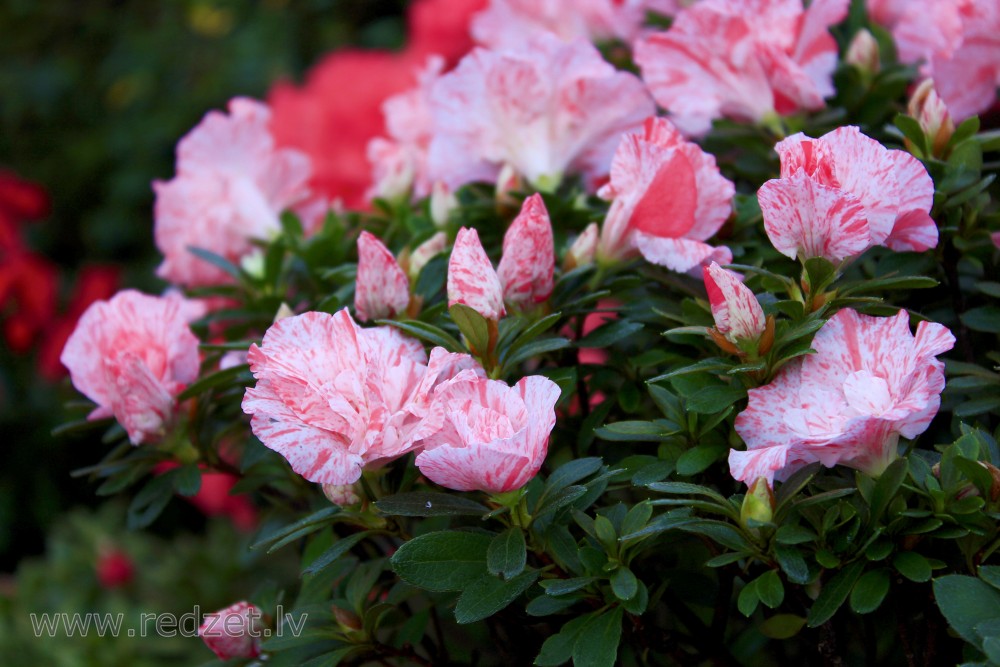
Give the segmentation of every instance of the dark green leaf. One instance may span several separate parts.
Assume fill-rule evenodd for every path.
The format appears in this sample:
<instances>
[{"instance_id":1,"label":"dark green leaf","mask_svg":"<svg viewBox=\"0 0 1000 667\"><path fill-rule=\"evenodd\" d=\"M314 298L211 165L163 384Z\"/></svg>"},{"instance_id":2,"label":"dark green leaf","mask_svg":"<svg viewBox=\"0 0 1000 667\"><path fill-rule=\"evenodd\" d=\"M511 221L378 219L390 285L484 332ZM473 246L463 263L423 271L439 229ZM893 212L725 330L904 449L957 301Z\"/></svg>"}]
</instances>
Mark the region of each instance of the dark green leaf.
<instances>
[{"instance_id":1,"label":"dark green leaf","mask_svg":"<svg viewBox=\"0 0 1000 667\"><path fill-rule=\"evenodd\" d=\"M565 624L558 633L549 637L543 644L540 652L533 664L541 667L555 667L564 663L571 659L573 654L573 648L582 629L591 619L591 615L583 615L570 620Z\"/></svg>"},{"instance_id":2,"label":"dark green leaf","mask_svg":"<svg viewBox=\"0 0 1000 667\"><path fill-rule=\"evenodd\" d=\"M537 570L524 572L508 581L486 574L466 586L458 600L455 610L456 621L461 624L471 623L489 617L506 607L533 584L539 575Z\"/></svg>"},{"instance_id":3,"label":"dark green leaf","mask_svg":"<svg viewBox=\"0 0 1000 667\"><path fill-rule=\"evenodd\" d=\"M857 561L848 565L825 583L818 597L809 610L807 621L808 627L818 627L831 618L846 600L857 581L861 576L864 569L864 562Z\"/></svg>"},{"instance_id":4,"label":"dark green leaf","mask_svg":"<svg viewBox=\"0 0 1000 667\"><path fill-rule=\"evenodd\" d=\"M690 411L702 414L712 414L726 409L746 397L746 390L741 387L733 386L709 386L701 389L687 400L686 407Z\"/></svg>"},{"instance_id":5,"label":"dark green leaf","mask_svg":"<svg viewBox=\"0 0 1000 667\"><path fill-rule=\"evenodd\" d=\"M518 575L524 570L526 563L526 545L522 528L513 526L498 535L491 542L487 554L487 567L491 574L501 576L505 579L510 579Z\"/></svg>"},{"instance_id":6,"label":"dark green leaf","mask_svg":"<svg viewBox=\"0 0 1000 667\"><path fill-rule=\"evenodd\" d=\"M893 461L877 480L872 493L870 513L870 521L873 525L879 521L898 491L908 472L908 460L904 457Z\"/></svg>"},{"instance_id":7,"label":"dark green leaf","mask_svg":"<svg viewBox=\"0 0 1000 667\"><path fill-rule=\"evenodd\" d=\"M638 591L639 582L631 570L623 566L617 569L611 577L611 581L612 591L618 599L623 601L632 599Z\"/></svg>"},{"instance_id":8,"label":"dark green leaf","mask_svg":"<svg viewBox=\"0 0 1000 667\"><path fill-rule=\"evenodd\" d=\"M893 560L893 565L897 571L909 580L921 583L929 581L932 575L932 570L929 562L923 555L910 551L904 551L896 554Z\"/></svg>"},{"instance_id":9,"label":"dark green leaf","mask_svg":"<svg viewBox=\"0 0 1000 667\"><path fill-rule=\"evenodd\" d=\"M599 327L579 340L576 345L580 348L601 348L608 347L621 340L643 329L643 323L627 320L616 320Z\"/></svg>"},{"instance_id":10,"label":"dark green leaf","mask_svg":"<svg viewBox=\"0 0 1000 667\"><path fill-rule=\"evenodd\" d=\"M333 545L314 560L302 572L303 576L312 575L328 566L350 550L354 546L370 535L370 531L356 533L339 539Z\"/></svg>"},{"instance_id":11,"label":"dark green leaf","mask_svg":"<svg viewBox=\"0 0 1000 667\"><path fill-rule=\"evenodd\" d=\"M327 524L329 519L340 512L340 508L336 506L328 506L293 523L278 527L267 533L262 537L258 537L256 542L251 545L250 549L254 550L277 542L288 536L305 528L313 527L317 530Z\"/></svg>"},{"instance_id":12,"label":"dark green leaf","mask_svg":"<svg viewBox=\"0 0 1000 667\"><path fill-rule=\"evenodd\" d=\"M866 573L857 580L850 594L850 606L857 614L866 614L875 611L881 604L889 590L890 579L885 569L880 568Z\"/></svg>"},{"instance_id":13,"label":"dark green leaf","mask_svg":"<svg viewBox=\"0 0 1000 667\"><path fill-rule=\"evenodd\" d=\"M979 645L980 640L975 631L975 625L1000 617L1000 592L975 577L960 575L947 575L934 580L933 585L934 597L941 611L953 629L964 639L974 645Z\"/></svg>"},{"instance_id":14,"label":"dark green leaf","mask_svg":"<svg viewBox=\"0 0 1000 667\"><path fill-rule=\"evenodd\" d=\"M479 313L473 309L461 303L457 303L449 307L451 317L468 341L472 349L479 354L485 354L489 348L489 326L486 319Z\"/></svg>"},{"instance_id":15,"label":"dark green leaf","mask_svg":"<svg viewBox=\"0 0 1000 667\"><path fill-rule=\"evenodd\" d=\"M243 364L216 372L201 378L190 385L182 392L177 397L177 401L180 402L199 395L209 390L224 384L230 383L241 376L249 373L249 365Z\"/></svg>"},{"instance_id":16,"label":"dark green leaf","mask_svg":"<svg viewBox=\"0 0 1000 667\"><path fill-rule=\"evenodd\" d=\"M386 320L377 320L376 324L392 326L419 339L436 346L440 346L452 352L459 352L465 349L453 336L442 329L424 322L413 320L398 321Z\"/></svg>"},{"instance_id":17,"label":"dark green leaf","mask_svg":"<svg viewBox=\"0 0 1000 667\"><path fill-rule=\"evenodd\" d=\"M620 606L591 617L587 623L583 626L575 642L573 650L573 659L574 667L613 667L616 662L619 642L621 638L623 610Z\"/></svg>"},{"instance_id":18,"label":"dark green leaf","mask_svg":"<svg viewBox=\"0 0 1000 667\"><path fill-rule=\"evenodd\" d=\"M488 534L454 531L440 531L419 536L403 544L390 559L393 569L404 581L431 591L459 591L485 576L488 576L486 562L491 538Z\"/></svg>"},{"instance_id":19,"label":"dark green leaf","mask_svg":"<svg viewBox=\"0 0 1000 667\"><path fill-rule=\"evenodd\" d=\"M772 639L783 640L789 639L798 634L805 625L806 619L800 616L789 614L777 614L764 621L759 627L760 632L765 636Z\"/></svg>"},{"instance_id":20,"label":"dark green leaf","mask_svg":"<svg viewBox=\"0 0 1000 667\"><path fill-rule=\"evenodd\" d=\"M677 433L679 429L673 424L664 420L655 421L624 421L608 424L595 430L595 434L603 440L631 442L640 441L649 441L653 442L664 441Z\"/></svg>"},{"instance_id":21,"label":"dark green leaf","mask_svg":"<svg viewBox=\"0 0 1000 667\"><path fill-rule=\"evenodd\" d=\"M784 599L784 588L780 578L775 570L769 570L757 578L755 582L756 591L760 601L770 608L774 609L782 603Z\"/></svg>"},{"instance_id":22,"label":"dark green leaf","mask_svg":"<svg viewBox=\"0 0 1000 667\"><path fill-rule=\"evenodd\" d=\"M422 491L416 492L404 493L386 497L376 502L375 506L382 514L401 516L483 515L491 511L487 507L469 499L449 494Z\"/></svg>"}]
</instances>

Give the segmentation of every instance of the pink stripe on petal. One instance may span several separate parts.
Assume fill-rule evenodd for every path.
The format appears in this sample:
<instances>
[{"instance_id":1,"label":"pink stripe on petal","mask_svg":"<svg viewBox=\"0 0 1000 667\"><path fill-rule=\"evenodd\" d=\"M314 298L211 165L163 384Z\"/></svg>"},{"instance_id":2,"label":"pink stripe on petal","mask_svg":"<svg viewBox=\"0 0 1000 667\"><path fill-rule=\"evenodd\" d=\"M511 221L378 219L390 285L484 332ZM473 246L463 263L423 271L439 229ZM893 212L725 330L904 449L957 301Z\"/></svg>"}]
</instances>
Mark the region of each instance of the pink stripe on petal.
<instances>
[{"instance_id":1,"label":"pink stripe on petal","mask_svg":"<svg viewBox=\"0 0 1000 667\"><path fill-rule=\"evenodd\" d=\"M766 233L777 250L788 257L823 257L835 263L861 253L871 245L871 235L864 208L858 200L847 192L822 185L800 170L792 178L769 180L758 190L758 198L763 216Z\"/></svg>"},{"instance_id":2,"label":"pink stripe on petal","mask_svg":"<svg viewBox=\"0 0 1000 667\"><path fill-rule=\"evenodd\" d=\"M386 246L377 237L364 230L358 238L358 262L355 295L355 310L360 321L391 318L406 311L410 298L408 278Z\"/></svg>"},{"instance_id":3,"label":"pink stripe on petal","mask_svg":"<svg viewBox=\"0 0 1000 667\"><path fill-rule=\"evenodd\" d=\"M713 261L704 271L704 281L709 298L712 312L718 331L723 334L729 334L732 340L757 338L765 329L765 319L763 311L753 292L745 286L738 275L722 268Z\"/></svg>"},{"instance_id":4,"label":"pink stripe on petal","mask_svg":"<svg viewBox=\"0 0 1000 667\"><path fill-rule=\"evenodd\" d=\"M503 303L503 290L500 280L479 240L476 229L463 228L459 231L449 262L447 284L449 306L459 303L468 306L487 319L497 320L505 314Z\"/></svg>"},{"instance_id":5,"label":"pink stripe on petal","mask_svg":"<svg viewBox=\"0 0 1000 667\"><path fill-rule=\"evenodd\" d=\"M525 200L520 213L513 222L504 237L502 258L496 271L502 286L505 302L517 304L531 304L544 302L553 290L555 254L552 225L541 195L535 194Z\"/></svg>"}]
</instances>

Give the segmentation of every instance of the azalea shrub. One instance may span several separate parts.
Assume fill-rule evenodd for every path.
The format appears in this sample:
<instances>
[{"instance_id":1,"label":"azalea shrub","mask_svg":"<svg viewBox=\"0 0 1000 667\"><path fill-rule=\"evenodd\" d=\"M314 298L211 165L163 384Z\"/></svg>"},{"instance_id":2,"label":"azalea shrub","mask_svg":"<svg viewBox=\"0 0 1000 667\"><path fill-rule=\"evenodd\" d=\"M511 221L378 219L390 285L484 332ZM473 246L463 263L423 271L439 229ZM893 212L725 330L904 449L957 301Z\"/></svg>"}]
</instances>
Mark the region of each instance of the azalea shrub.
<instances>
[{"instance_id":1,"label":"azalea shrub","mask_svg":"<svg viewBox=\"0 0 1000 667\"><path fill-rule=\"evenodd\" d=\"M468 39L413 40L401 53L333 53L301 87L282 83L268 103L237 97L178 140L175 176L155 184L154 234L168 290L159 296L126 289L86 310L61 353L75 388L91 402L74 428L106 427L107 456L84 471L102 494L129 492L128 527L149 527L176 496L195 496L209 475L225 474L261 518L251 551L297 557L299 574L273 583L248 575L243 594L206 619L201 638L228 665L514 665L1000 664L1000 428L1000 222L996 194L1000 132L988 126L1000 83L1000 10L993 1L917 2L758 0L531 2L437 4L441 30ZM361 110L378 98L383 120L338 142L338 122L357 94ZM278 605L309 618L302 634L269 637ZM343 84L347 62L362 89ZM367 162L356 166L362 134Z\"/></svg>"}]
</instances>

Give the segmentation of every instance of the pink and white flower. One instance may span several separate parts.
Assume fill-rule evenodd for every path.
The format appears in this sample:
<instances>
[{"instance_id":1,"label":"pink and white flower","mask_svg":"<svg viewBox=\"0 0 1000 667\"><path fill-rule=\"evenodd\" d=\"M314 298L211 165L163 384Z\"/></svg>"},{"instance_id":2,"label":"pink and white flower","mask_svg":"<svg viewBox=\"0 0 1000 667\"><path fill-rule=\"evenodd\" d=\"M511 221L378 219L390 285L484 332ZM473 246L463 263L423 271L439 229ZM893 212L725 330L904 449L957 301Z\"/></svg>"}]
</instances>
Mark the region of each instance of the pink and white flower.
<instances>
[{"instance_id":1,"label":"pink and white flower","mask_svg":"<svg viewBox=\"0 0 1000 667\"><path fill-rule=\"evenodd\" d=\"M566 175L582 174L590 185L606 176L614 149L622 133L632 129L656 110L640 79L631 74L614 69L591 44L580 41L565 43L551 35L540 35L516 51L474 50L433 86L431 101L434 129L429 151L429 167L432 180L442 180L453 190L468 182L495 182L503 166L508 165L541 190L555 188Z\"/></svg>"},{"instance_id":2,"label":"pink and white flower","mask_svg":"<svg viewBox=\"0 0 1000 667\"><path fill-rule=\"evenodd\" d=\"M198 377L200 363L198 341L187 323L205 314L204 306L174 294L163 297L148 296L133 290L123 290L107 301L96 301L85 311L63 349L60 360L69 371L74 387L99 406L87 417L92 420L114 416L126 431L133 445L156 440L165 434L176 409L176 396Z\"/></svg>"},{"instance_id":3,"label":"pink and white flower","mask_svg":"<svg viewBox=\"0 0 1000 667\"><path fill-rule=\"evenodd\" d=\"M868 13L873 21L891 30L900 62L920 65L921 74L937 80L937 89L956 120L962 120L988 109L996 101L996 91L1000 83L1000 8L994 0L867 0Z\"/></svg>"},{"instance_id":4,"label":"pink and white flower","mask_svg":"<svg viewBox=\"0 0 1000 667\"><path fill-rule=\"evenodd\" d=\"M672 120L688 135L701 135L708 131L713 120L722 117L743 121L761 122L771 115L824 108L824 98L833 95L832 74L837 62L837 44L827 29L847 16L848 0L815 0L805 10L801 0L703 0L679 11L669 30L640 39L635 45L635 59L656 101L670 112Z\"/></svg>"},{"instance_id":5,"label":"pink and white flower","mask_svg":"<svg viewBox=\"0 0 1000 667\"><path fill-rule=\"evenodd\" d=\"M424 267L431 259L445 251L448 247L448 240L445 232L437 232L430 238L415 248L408 258L406 265L406 270L412 282L416 281Z\"/></svg>"},{"instance_id":6,"label":"pink and white flower","mask_svg":"<svg viewBox=\"0 0 1000 667\"><path fill-rule=\"evenodd\" d=\"M463 228L458 233L449 262L447 281L448 307L458 304L471 308L488 320L497 321L506 314L503 301L503 287L500 280L479 240L478 233L475 229Z\"/></svg>"},{"instance_id":7,"label":"pink and white flower","mask_svg":"<svg viewBox=\"0 0 1000 667\"><path fill-rule=\"evenodd\" d=\"M379 197L390 199L412 196L418 200L431 194L433 183L429 177L427 166L427 153L432 135L433 121L430 110L430 97L432 89L445 67L445 59L432 55L417 77L418 83L414 88L389 98L382 106L388 138L379 137L371 140L368 145L368 158L373 167L373 185L368 194L369 198Z\"/></svg>"},{"instance_id":8,"label":"pink and white flower","mask_svg":"<svg viewBox=\"0 0 1000 667\"><path fill-rule=\"evenodd\" d=\"M731 214L735 186L720 174L714 157L685 139L668 120L650 117L639 132L626 135L618 146L611 168L610 182L597 193L612 203L603 225L597 251L598 257L605 260L618 260L641 253L648 261L681 272L688 272L712 261L727 263L733 258L728 248L710 246L704 242L718 231Z\"/></svg>"},{"instance_id":9,"label":"pink and white flower","mask_svg":"<svg viewBox=\"0 0 1000 667\"><path fill-rule=\"evenodd\" d=\"M713 262L704 269L704 280L717 330L731 342L758 338L765 330L766 322L763 310L753 292L744 285L740 276L721 267L717 263Z\"/></svg>"},{"instance_id":10,"label":"pink and white flower","mask_svg":"<svg viewBox=\"0 0 1000 667\"><path fill-rule=\"evenodd\" d=\"M927 139L932 155L941 157L945 155L945 150L955 131L955 126L950 114L949 110L937 92L933 80L925 79L913 92L908 103L907 109L908 115L917 120Z\"/></svg>"},{"instance_id":11,"label":"pink and white flower","mask_svg":"<svg viewBox=\"0 0 1000 667\"><path fill-rule=\"evenodd\" d=\"M897 456L897 437L914 438L926 429L940 407L940 394L945 384L943 364L934 357L952 348L955 339L948 329L938 323L920 322L914 337L910 332L908 315L905 310L890 318L868 317L851 310L841 310L823 326L811 343L817 353L788 363L769 385L749 390L749 407L736 418L735 428L747 444L747 451L731 451L729 460L732 477L750 484L760 477L783 480L802 466L817 461L828 467L841 464L878 476Z\"/></svg>"},{"instance_id":12,"label":"pink and white flower","mask_svg":"<svg viewBox=\"0 0 1000 667\"><path fill-rule=\"evenodd\" d=\"M247 389L243 402L243 411L252 416L250 427L263 444L287 458L293 470L308 480L324 484L351 484L359 478L363 468L375 468L413 449L433 422L425 422L433 387L464 369L476 368L471 356L448 353L440 347L433 350L429 362L421 344L390 327L359 329L345 308L334 315L314 311L276 322L266 333L261 346L252 345L249 354L250 367L258 381L256 387Z\"/></svg>"},{"instance_id":13,"label":"pink and white flower","mask_svg":"<svg viewBox=\"0 0 1000 667\"><path fill-rule=\"evenodd\" d=\"M260 655L259 646L262 629L262 613L257 607L247 601L241 601L219 611L205 615L202 624L197 632L208 648L221 660L228 660L236 658L252 658Z\"/></svg>"},{"instance_id":14,"label":"pink and white flower","mask_svg":"<svg viewBox=\"0 0 1000 667\"><path fill-rule=\"evenodd\" d=\"M766 232L777 249L788 257L824 257L835 263L859 254L871 246L882 245L897 251L924 251L937 245L938 230L929 213L933 203L934 184L922 164L907 152L887 149L852 126L839 128L815 140L800 133L779 142L775 148L781 158L781 178L766 182L758 192Z\"/></svg>"},{"instance_id":15,"label":"pink and white flower","mask_svg":"<svg viewBox=\"0 0 1000 667\"><path fill-rule=\"evenodd\" d=\"M355 311L359 321L392 318L406 311L410 301L409 279L390 251L378 238L364 230L358 238L358 262L355 293Z\"/></svg>"},{"instance_id":16,"label":"pink and white flower","mask_svg":"<svg viewBox=\"0 0 1000 667\"><path fill-rule=\"evenodd\" d=\"M426 438L415 462L423 475L444 487L461 491L479 490L490 493L501 493L521 488L536 475L546 456L549 435L555 423L555 405L561 395L557 384L542 376L528 376L512 387L503 382L480 377L469 371L464 371L437 389L434 409L444 414L440 429Z\"/></svg>"},{"instance_id":17,"label":"pink and white flower","mask_svg":"<svg viewBox=\"0 0 1000 667\"><path fill-rule=\"evenodd\" d=\"M646 0L492 0L489 7L474 16L471 25L471 33L478 43L493 49L518 49L540 34L550 33L568 42L579 38L595 42L618 39L628 42L636 36L645 17Z\"/></svg>"},{"instance_id":18,"label":"pink and white flower","mask_svg":"<svg viewBox=\"0 0 1000 667\"><path fill-rule=\"evenodd\" d=\"M552 225L541 195L535 194L525 199L520 213L511 224L504 237L502 258L496 270L503 289L504 300L511 305L531 305L546 301L553 290L555 257Z\"/></svg>"},{"instance_id":19,"label":"pink and white flower","mask_svg":"<svg viewBox=\"0 0 1000 667\"><path fill-rule=\"evenodd\" d=\"M309 158L298 150L276 147L269 129L270 109L262 103L244 98L235 98L229 102L229 115L213 110L178 143L175 178L153 183L156 195L154 233L157 246L165 257L157 272L159 276L175 284L189 286L215 285L229 282L233 279L221 269L190 252L190 246L208 250L236 264L254 249L252 240L265 240L280 232L280 215L284 210L299 209L307 215L307 226L323 212L307 186L312 172Z\"/></svg>"}]
</instances>

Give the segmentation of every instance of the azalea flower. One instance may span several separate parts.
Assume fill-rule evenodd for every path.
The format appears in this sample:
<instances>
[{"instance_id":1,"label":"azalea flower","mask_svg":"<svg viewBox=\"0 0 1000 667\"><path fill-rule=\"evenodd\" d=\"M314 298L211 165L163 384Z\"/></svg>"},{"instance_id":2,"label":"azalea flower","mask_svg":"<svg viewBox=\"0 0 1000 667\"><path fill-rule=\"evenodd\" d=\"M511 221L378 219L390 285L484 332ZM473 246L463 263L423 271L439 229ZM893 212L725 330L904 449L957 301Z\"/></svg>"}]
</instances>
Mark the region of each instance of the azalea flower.
<instances>
[{"instance_id":1,"label":"azalea flower","mask_svg":"<svg viewBox=\"0 0 1000 667\"><path fill-rule=\"evenodd\" d=\"M910 333L908 313L901 311L892 318L869 317L848 309L839 311L816 335L811 345L817 353L793 361L786 365L769 385L749 390L749 407L737 416L735 429L748 445L746 451L731 450L729 460L732 477L749 484L760 478L783 480L808 463L821 462L824 466L845 465L877 477L897 456L898 437L914 438L926 429L940 407L940 396L945 384L943 364L934 357L951 349L956 340L947 328L937 323L919 322L915 336Z\"/></svg>"},{"instance_id":2,"label":"azalea flower","mask_svg":"<svg viewBox=\"0 0 1000 667\"><path fill-rule=\"evenodd\" d=\"M260 654L259 646L262 629L261 619L263 614L257 607L247 601L241 601L219 611L205 615L202 625L198 628L198 633L208 648L221 660L229 660L237 658L254 658Z\"/></svg>"},{"instance_id":3,"label":"azalea flower","mask_svg":"<svg viewBox=\"0 0 1000 667\"><path fill-rule=\"evenodd\" d=\"M246 390L242 410L252 416L250 427L263 444L285 457L294 471L313 483L344 485L356 482L364 468L375 468L412 450L434 422L425 422L430 397L437 383L452 377L462 369L478 368L470 356L448 353L442 347L433 350L429 359L419 342L390 327L359 328L345 308L334 315L315 311L278 321L267 330L261 346L251 345L248 360L258 384Z\"/></svg>"},{"instance_id":4,"label":"azalea flower","mask_svg":"<svg viewBox=\"0 0 1000 667\"><path fill-rule=\"evenodd\" d=\"M541 376L527 376L512 387L501 381L483 378L470 371L463 371L450 381L440 386L436 393L434 410L442 412L443 418L439 430L427 436L423 443L423 450L416 458L415 463L425 477L447 488L462 491L478 490L490 493L501 493L521 488L536 475L545 459L549 435L555 423L555 405L561 395L557 384Z\"/></svg>"},{"instance_id":5,"label":"azalea flower","mask_svg":"<svg viewBox=\"0 0 1000 667\"><path fill-rule=\"evenodd\" d=\"M525 45L531 38L544 33L553 34L567 42L579 38L597 42L613 39L628 41L635 37L645 18L646 0L492 0L489 7L474 16L471 25L471 33L478 43L493 49L515 49Z\"/></svg>"},{"instance_id":6,"label":"azalea flower","mask_svg":"<svg viewBox=\"0 0 1000 667\"><path fill-rule=\"evenodd\" d=\"M358 238L358 262L355 293L355 313L360 321L391 318L406 311L410 301L409 278L388 249L379 239L367 231L363 231Z\"/></svg>"},{"instance_id":7,"label":"azalea flower","mask_svg":"<svg viewBox=\"0 0 1000 667\"><path fill-rule=\"evenodd\" d=\"M763 122L771 115L824 108L824 98L833 95L832 74L837 62L837 44L827 29L847 16L848 0L815 0L804 10L801 0L702 0L678 12L669 30L642 38L635 44L635 59L656 101L669 111L675 124L688 135L701 135L709 130L714 119L723 117L741 121Z\"/></svg>"},{"instance_id":8,"label":"azalea flower","mask_svg":"<svg viewBox=\"0 0 1000 667\"><path fill-rule=\"evenodd\" d=\"M431 104L434 126L429 152L430 179L441 180L453 190L466 183L479 181L494 182L506 164L540 190L554 189L566 175L583 175L590 186L607 175L613 151L622 133L633 128L654 112L654 104L639 79L608 64L591 44L581 41L565 43L550 34L541 34L519 50L505 51L474 50L452 71L439 78L432 91Z\"/></svg>"},{"instance_id":9,"label":"azalea flower","mask_svg":"<svg viewBox=\"0 0 1000 667\"><path fill-rule=\"evenodd\" d=\"M132 444L155 441L164 435L176 409L176 396L199 376L199 342L187 324L205 313L204 305L173 294L163 297L149 296L133 290L123 290L107 301L96 301L84 312L64 347L60 360L69 371L74 387L98 405L88 419L98 419L114 416L126 431Z\"/></svg>"},{"instance_id":10,"label":"azalea flower","mask_svg":"<svg viewBox=\"0 0 1000 667\"><path fill-rule=\"evenodd\" d=\"M735 186L720 174L714 157L685 139L668 120L660 118L648 118L640 131L626 135L618 146L611 168L610 182L597 193L612 203L602 227L597 250L598 259L614 261L641 254L649 261L680 272L691 271L713 260L727 264L733 258L728 248L711 246L703 242L718 231L731 214Z\"/></svg>"},{"instance_id":11,"label":"azalea flower","mask_svg":"<svg viewBox=\"0 0 1000 667\"><path fill-rule=\"evenodd\" d=\"M875 245L883 245L898 251L924 251L937 245L938 230L929 213L933 203L933 182L922 164L907 152L887 149L852 126L839 128L815 140L800 133L779 142L775 148L781 158L781 178L768 181L760 188L758 195L766 232L777 250L792 258L823 257L836 264Z\"/></svg>"}]
</instances>

